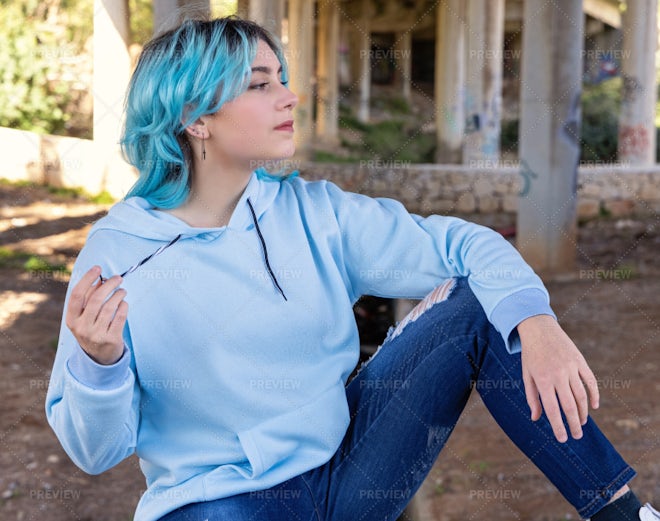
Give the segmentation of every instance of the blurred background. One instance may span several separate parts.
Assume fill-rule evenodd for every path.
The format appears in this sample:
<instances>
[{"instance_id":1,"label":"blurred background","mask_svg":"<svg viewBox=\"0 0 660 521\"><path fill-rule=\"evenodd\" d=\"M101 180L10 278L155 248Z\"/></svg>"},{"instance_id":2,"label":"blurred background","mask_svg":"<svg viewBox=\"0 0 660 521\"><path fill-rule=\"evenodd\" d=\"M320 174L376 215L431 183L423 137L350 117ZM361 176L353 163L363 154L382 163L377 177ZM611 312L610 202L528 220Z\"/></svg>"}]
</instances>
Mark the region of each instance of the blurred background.
<instances>
[{"instance_id":1,"label":"blurred background","mask_svg":"<svg viewBox=\"0 0 660 521\"><path fill-rule=\"evenodd\" d=\"M660 416L657 380L660 318L660 169L658 165L658 0L233 0L0 0L0 280L0 394L0 519L129 520L144 485L135 456L99 477L86 476L70 463L45 421L43 407L69 273L91 224L127 192L137 174L120 156L118 144L126 86L144 42L188 17L238 15L258 21L281 39L291 73L290 87L301 99L295 111L296 156L285 161L254 165L274 171L298 171L307 179L329 179L347 190L400 200L415 214L457 215L493 228L510 240L547 282L559 319L595 368L603 394L603 407L593 415L639 473L634 485L641 499L660 501ZM426 482L402 518L412 520L519 519L542 520L577 519L576 514L500 432L477 398L470 405ZM414 303L364 296L354 307L366 359L374 352L391 324L402 318Z\"/></svg>"}]
</instances>

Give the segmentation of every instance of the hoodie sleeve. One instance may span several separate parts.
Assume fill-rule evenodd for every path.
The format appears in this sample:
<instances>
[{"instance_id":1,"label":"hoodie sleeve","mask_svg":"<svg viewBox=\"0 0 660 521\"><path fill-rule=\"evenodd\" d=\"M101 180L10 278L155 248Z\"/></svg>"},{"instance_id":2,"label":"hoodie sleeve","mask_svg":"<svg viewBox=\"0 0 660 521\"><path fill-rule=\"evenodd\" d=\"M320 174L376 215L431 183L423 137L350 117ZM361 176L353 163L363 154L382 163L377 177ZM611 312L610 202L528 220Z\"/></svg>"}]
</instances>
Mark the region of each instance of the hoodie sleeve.
<instances>
[{"instance_id":1,"label":"hoodie sleeve","mask_svg":"<svg viewBox=\"0 0 660 521\"><path fill-rule=\"evenodd\" d=\"M465 277L491 322L501 334L510 352L520 351L516 327L521 321L534 315L547 314L555 316L549 304L549 296L541 280L525 262L515 248L499 234L491 229L456 218L433 215L425 218L409 213L402 204L394 200L382 198L375 199L363 195L345 192L328 182L326 188L339 225L345 266L354 299L364 294L393 298L422 298L446 278Z\"/></svg>"},{"instance_id":2,"label":"hoodie sleeve","mask_svg":"<svg viewBox=\"0 0 660 521\"><path fill-rule=\"evenodd\" d=\"M122 358L113 365L105 366L97 364L84 352L62 318L57 351L46 398L46 413L48 421L69 457L84 471L91 474L98 474L114 466L134 452L136 444L136 435L139 416L139 388L136 382L130 335L127 325L124 332L125 349ZM106 270L107 266L103 266L101 259L91 259L89 241L77 259L65 299L64 316L72 288L90 267L98 263Z\"/></svg>"}]
</instances>

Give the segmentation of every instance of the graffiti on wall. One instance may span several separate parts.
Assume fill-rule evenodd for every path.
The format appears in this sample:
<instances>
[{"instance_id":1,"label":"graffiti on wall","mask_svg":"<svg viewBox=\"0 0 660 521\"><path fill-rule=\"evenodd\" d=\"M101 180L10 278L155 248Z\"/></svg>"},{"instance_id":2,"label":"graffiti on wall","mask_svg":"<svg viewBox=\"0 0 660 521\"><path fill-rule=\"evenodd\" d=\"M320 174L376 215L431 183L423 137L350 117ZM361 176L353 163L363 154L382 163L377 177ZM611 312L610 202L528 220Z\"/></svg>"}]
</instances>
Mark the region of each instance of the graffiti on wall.
<instances>
[{"instance_id":1,"label":"graffiti on wall","mask_svg":"<svg viewBox=\"0 0 660 521\"><path fill-rule=\"evenodd\" d=\"M621 125L619 129L619 138L618 149L619 159L639 157L645 157L649 151L651 144L649 130L645 124L638 124L636 125Z\"/></svg>"},{"instance_id":2,"label":"graffiti on wall","mask_svg":"<svg viewBox=\"0 0 660 521\"><path fill-rule=\"evenodd\" d=\"M519 173L523 180L521 188L518 194L520 197L524 197L529 194L532 182L539 177L538 174L530 166L524 159L521 159Z\"/></svg>"},{"instance_id":3,"label":"graffiti on wall","mask_svg":"<svg viewBox=\"0 0 660 521\"><path fill-rule=\"evenodd\" d=\"M634 103L643 92L644 88L640 81L636 77L628 75L623 75L622 94L622 103Z\"/></svg>"}]
</instances>

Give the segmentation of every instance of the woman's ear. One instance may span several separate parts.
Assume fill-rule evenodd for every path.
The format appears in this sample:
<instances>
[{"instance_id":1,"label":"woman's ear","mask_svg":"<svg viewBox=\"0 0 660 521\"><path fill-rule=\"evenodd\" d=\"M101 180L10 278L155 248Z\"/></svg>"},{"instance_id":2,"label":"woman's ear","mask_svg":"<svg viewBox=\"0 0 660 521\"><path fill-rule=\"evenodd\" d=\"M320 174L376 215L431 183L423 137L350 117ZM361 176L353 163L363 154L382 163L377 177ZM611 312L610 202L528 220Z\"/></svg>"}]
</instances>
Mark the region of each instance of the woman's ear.
<instances>
[{"instance_id":1,"label":"woman's ear","mask_svg":"<svg viewBox=\"0 0 660 521\"><path fill-rule=\"evenodd\" d=\"M188 136L202 140L208 139L209 135L208 128L205 124L203 120L200 118L185 128L185 131Z\"/></svg>"}]
</instances>

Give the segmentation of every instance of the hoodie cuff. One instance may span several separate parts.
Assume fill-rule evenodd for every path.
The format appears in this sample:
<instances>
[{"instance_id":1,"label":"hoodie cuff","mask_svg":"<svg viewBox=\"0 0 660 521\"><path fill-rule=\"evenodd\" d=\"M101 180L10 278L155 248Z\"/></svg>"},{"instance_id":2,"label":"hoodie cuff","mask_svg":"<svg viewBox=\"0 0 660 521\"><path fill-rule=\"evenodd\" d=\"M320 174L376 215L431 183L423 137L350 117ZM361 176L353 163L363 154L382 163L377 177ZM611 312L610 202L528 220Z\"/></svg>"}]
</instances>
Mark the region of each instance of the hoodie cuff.
<instances>
[{"instance_id":1,"label":"hoodie cuff","mask_svg":"<svg viewBox=\"0 0 660 521\"><path fill-rule=\"evenodd\" d=\"M125 381L129 374L130 355L126 346L124 344L124 350L119 360L111 365L104 365L96 363L79 345L74 351L67 361L67 367L72 376L80 383L88 387L98 390L110 390L120 387Z\"/></svg>"},{"instance_id":2,"label":"hoodie cuff","mask_svg":"<svg viewBox=\"0 0 660 521\"><path fill-rule=\"evenodd\" d=\"M507 350L512 354L517 353L521 351L521 344L516 327L524 320L533 316L542 315L549 315L556 319L556 316L549 304L547 293L541 289L529 288L517 292L501 301L494 309L491 314L490 321L500 333L504 339Z\"/></svg>"}]
</instances>

